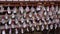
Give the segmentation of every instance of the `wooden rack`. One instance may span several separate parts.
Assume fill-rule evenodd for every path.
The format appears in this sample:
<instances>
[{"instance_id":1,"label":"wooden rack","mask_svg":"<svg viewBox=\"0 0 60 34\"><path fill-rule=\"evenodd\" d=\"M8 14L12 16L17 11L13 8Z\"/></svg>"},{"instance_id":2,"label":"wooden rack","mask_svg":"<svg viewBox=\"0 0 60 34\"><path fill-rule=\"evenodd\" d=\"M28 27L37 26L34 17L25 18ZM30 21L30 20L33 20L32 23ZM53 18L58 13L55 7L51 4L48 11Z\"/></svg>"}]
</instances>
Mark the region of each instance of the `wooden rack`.
<instances>
[{"instance_id":1,"label":"wooden rack","mask_svg":"<svg viewBox=\"0 0 60 34\"><path fill-rule=\"evenodd\" d=\"M26 6L26 5L30 6L34 6L43 5L48 6L55 5L59 5L60 7L60 1L17 1L19 2L15 1L0 1L0 5L7 6ZM4 26L0 28L1 29L5 29ZM15 28L19 26L15 25L16 27ZM11 26L7 27L10 28L11 28ZM38 25L40 24L35 24ZM28 24L28 26L29 26L29 25Z\"/></svg>"},{"instance_id":2,"label":"wooden rack","mask_svg":"<svg viewBox=\"0 0 60 34\"><path fill-rule=\"evenodd\" d=\"M58 1L34 1L36 2L30 1L17 1L19 2L15 1L13 2L9 2L5 1L7 2L3 1L0 1L0 5L7 6L27 6L25 5L32 6L43 5L47 6L50 5L48 6L53 5L60 5L60 2Z\"/></svg>"}]
</instances>

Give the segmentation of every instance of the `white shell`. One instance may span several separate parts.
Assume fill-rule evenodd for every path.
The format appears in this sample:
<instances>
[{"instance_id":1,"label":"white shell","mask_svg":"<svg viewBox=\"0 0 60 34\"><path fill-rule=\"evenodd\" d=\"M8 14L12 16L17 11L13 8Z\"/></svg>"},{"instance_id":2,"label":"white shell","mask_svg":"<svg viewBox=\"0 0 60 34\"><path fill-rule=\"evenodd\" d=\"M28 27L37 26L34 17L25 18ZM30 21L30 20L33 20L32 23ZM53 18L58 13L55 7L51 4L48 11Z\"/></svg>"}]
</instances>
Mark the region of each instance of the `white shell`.
<instances>
[{"instance_id":1,"label":"white shell","mask_svg":"<svg viewBox=\"0 0 60 34\"><path fill-rule=\"evenodd\" d=\"M29 29L27 28L28 33L29 31Z\"/></svg>"},{"instance_id":2,"label":"white shell","mask_svg":"<svg viewBox=\"0 0 60 34\"><path fill-rule=\"evenodd\" d=\"M33 18L32 16L32 20L35 20L34 16Z\"/></svg>"},{"instance_id":3,"label":"white shell","mask_svg":"<svg viewBox=\"0 0 60 34\"><path fill-rule=\"evenodd\" d=\"M45 21L44 17L42 17L42 20Z\"/></svg>"},{"instance_id":4,"label":"white shell","mask_svg":"<svg viewBox=\"0 0 60 34\"><path fill-rule=\"evenodd\" d=\"M5 34L5 30L4 31L3 29L2 34Z\"/></svg>"},{"instance_id":5,"label":"white shell","mask_svg":"<svg viewBox=\"0 0 60 34\"><path fill-rule=\"evenodd\" d=\"M56 6L56 11L58 11L58 6Z\"/></svg>"},{"instance_id":6,"label":"white shell","mask_svg":"<svg viewBox=\"0 0 60 34\"><path fill-rule=\"evenodd\" d=\"M15 18L15 23L18 24L18 20L16 19Z\"/></svg>"},{"instance_id":7,"label":"white shell","mask_svg":"<svg viewBox=\"0 0 60 34\"><path fill-rule=\"evenodd\" d=\"M18 0L21 1L25 1L23 0Z\"/></svg>"},{"instance_id":8,"label":"white shell","mask_svg":"<svg viewBox=\"0 0 60 34\"><path fill-rule=\"evenodd\" d=\"M60 23L59 26L60 28Z\"/></svg>"},{"instance_id":9,"label":"white shell","mask_svg":"<svg viewBox=\"0 0 60 34\"><path fill-rule=\"evenodd\" d=\"M30 11L29 7L28 6L25 8L26 12Z\"/></svg>"},{"instance_id":10,"label":"white shell","mask_svg":"<svg viewBox=\"0 0 60 34\"><path fill-rule=\"evenodd\" d=\"M51 8L52 12L54 10L54 6L52 6Z\"/></svg>"},{"instance_id":11,"label":"white shell","mask_svg":"<svg viewBox=\"0 0 60 34\"><path fill-rule=\"evenodd\" d=\"M24 21L24 19L22 17L21 20L22 24Z\"/></svg>"},{"instance_id":12,"label":"white shell","mask_svg":"<svg viewBox=\"0 0 60 34\"><path fill-rule=\"evenodd\" d=\"M28 1L30 0L26 0L24 1Z\"/></svg>"},{"instance_id":13,"label":"white shell","mask_svg":"<svg viewBox=\"0 0 60 34\"><path fill-rule=\"evenodd\" d=\"M34 0L29 0L32 1L36 1Z\"/></svg>"},{"instance_id":14,"label":"white shell","mask_svg":"<svg viewBox=\"0 0 60 34\"><path fill-rule=\"evenodd\" d=\"M14 33L18 34L18 30L16 28L15 30L16 32Z\"/></svg>"},{"instance_id":15,"label":"white shell","mask_svg":"<svg viewBox=\"0 0 60 34\"><path fill-rule=\"evenodd\" d=\"M7 10L10 15L11 12L10 7L8 7Z\"/></svg>"},{"instance_id":16,"label":"white shell","mask_svg":"<svg viewBox=\"0 0 60 34\"><path fill-rule=\"evenodd\" d=\"M18 26L21 27L21 26L18 22Z\"/></svg>"},{"instance_id":17,"label":"white shell","mask_svg":"<svg viewBox=\"0 0 60 34\"><path fill-rule=\"evenodd\" d=\"M44 22L45 26L47 23L48 22Z\"/></svg>"},{"instance_id":18,"label":"white shell","mask_svg":"<svg viewBox=\"0 0 60 34\"><path fill-rule=\"evenodd\" d=\"M5 0L0 0L1 1L7 1Z\"/></svg>"},{"instance_id":19,"label":"white shell","mask_svg":"<svg viewBox=\"0 0 60 34\"><path fill-rule=\"evenodd\" d=\"M23 7L19 7L19 12L20 10L22 14L24 10Z\"/></svg>"},{"instance_id":20,"label":"white shell","mask_svg":"<svg viewBox=\"0 0 60 34\"><path fill-rule=\"evenodd\" d=\"M6 19L8 19L8 15L6 13L5 18Z\"/></svg>"},{"instance_id":21,"label":"white shell","mask_svg":"<svg viewBox=\"0 0 60 34\"><path fill-rule=\"evenodd\" d=\"M9 1L13 1L11 0L6 0Z\"/></svg>"},{"instance_id":22,"label":"white shell","mask_svg":"<svg viewBox=\"0 0 60 34\"><path fill-rule=\"evenodd\" d=\"M5 23L5 28L8 29L8 25L6 24Z\"/></svg>"},{"instance_id":23,"label":"white shell","mask_svg":"<svg viewBox=\"0 0 60 34\"><path fill-rule=\"evenodd\" d=\"M12 33L10 28L9 33L10 34Z\"/></svg>"},{"instance_id":24,"label":"white shell","mask_svg":"<svg viewBox=\"0 0 60 34\"><path fill-rule=\"evenodd\" d=\"M48 30L49 29L47 24L46 29Z\"/></svg>"},{"instance_id":25,"label":"white shell","mask_svg":"<svg viewBox=\"0 0 60 34\"><path fill-rule=\"evenodd\" d=\"M1 12L5 11L4 10L3 6L1 6Z\"/></svg>"},{"instance_id":26,"label":"white shell","mask_svg":"<svg viewBox=\"0 0 60 34\"><path fill-rule=\"evenodd\" d=\"M51 24L51 21L49 20L48 24Z\"/></svg>"},{"instance_id":27,"label":"white shell","mask_svg":"<svg viewBox=\"0 0 60 34\"><path fill-rule=\"evenodd\" d=\"M37 20L39 20L39 17L37 15Z\"/></svg>"},{"instance_id":28,"label":"white shell","mask_svg":"<svg viewBox=\"0 0 60 34\"><path fill-rule=\"evenodd\" d=\"M51 11L47 14L52 15L52 12Z\"/></svg>"},{"instance_id":29,"label":"white shell","mask_svg":"<svg viewBox=\"0 0 60 34\"><path fill-rule=\"evenodd\" d=\"M23 29L21 29L21 33L23 34L23 32L24 34Z\"/></svg>"},{"instance_id":30,"label":"white shell","mask_svg":"<svg viewBox=\"0 0 60 34\"><path fill-rule=\"evenodd\" d=\"M35 15L37 15L36 11L34 14Z\"/></svg>"},{"instance_id":31,"label":"white shell","mask_svg":"<svg viewBox=\"0 0 60 34\"><path fill-rule=\"evenodd\" d=\"M47 20L49 20L49 17L47 17Z\"/></svg>"},{"instance_id":32,"label":"white shell","mask_svg":"<svg viewBox=\"0 0 60 34\"><path fill-rule=\"evenodd\" d=\"M13 9L13 13L16 13L17 12L17 8L16 7Z\"/></svg>"},{"instance_id":33,"label":"white shell","mask_svg":"<svg viewBox=\"0 0 60 34\"><path fill-rule=\"evenodd\" d=\"M59 23L59 19L55 19L55 22L58 23Z\"/></svg>"},{"instance_id":34,"label":"white shell","mask_svg":"<svg viewBox=\"0 0 60 34\"><path fill-rule=\"evenodd\" d=\"M9 20L9 24L11 24L12 20L10 18Z\"/></svg>"},{"instance_id":35,"label":"white shell","mask_svg":"<svg viewBox=\"0 0 60 34\"><path fill-rule=\"evenodd\" d=\"M36 23L33 19L33 23L35 24Z\"/></svg>"},{"instance_id":36,"label":"white shell","mask_svg":"<svg viewBox=\"0 0 60 34\"><path fill-rule=\"evenodd\" d=\"M55 30L57 28L57 24L55 24Z\"/></svg>"},{"instance_id":37,"label":"white shell","mask_svg":"<svg viewBox=\"0 0 60 34\"><path fill-rule=\"evenodd\" d=\"M3 20L2 18L2 24L6 23L5 22L4 18Z\"/></svg>"},{"instance_id":38,"label":"white shell","mask_svg":"<svg viewBox=\"0 0 60 34\"><path fill-rule=\"evenodd\" d=\"M29 23L30 27L32 27L32 24Z\"/></svg>"},{"instance_id":39,"label":"white shell","mask_svg":"<svg viewBox=\"0 0 60 34\"><path fill-rule=\"evenodd\" d=\"M50 25L50 29L53 29L53 25Z\"/></svg>"},{"instance_id":40,"label":"white shell","mask_svg":"<svg viewBox=\"0 0 60 34\"><path fill-rule=\"evenodd\" d=\"M41 10L40 6L37 6L36 10L39 11L37 10Z\"/></svg>"},{"instance_id":41,"label":"white shell","mask_svg":"<svg viewBox=\"0 0 60 34\"><path fill-rule=\"evenodd\" d=\"M44 6L41 8L45 11L46 10Z\"/></svg>"},{"instance_id":42,"label":"white shell","mask_svg":"<svg viewBox=\"0 0 60 34\"><path fill-rule=\"evenodd\" d=\"M35 10L35 8L33 7L31 7L31 11L34 12Z\"/></svg>"},{"instance_id":43,"label":"white shell","mask_svg":"<svg viewBox=\"0 0 60 34\"><path fill-rule=\"evenodd\" d=\"M39 21L39 25L42 25L42 23L43 22Z\"/></svg>"},{"instance_id":44,"label":"white shell","mask_svg":"<svg viewBox=\"0 0 60 34\"><path fill-rule=\"evenodd\" d=\"M26 23L24 21L23 25L24 29L26 27Z\"/></svg>"},{"instance_id":45,"label":"white shell","mask_svg":"<svg viewBox=\"0 0 60 34\"><path fill-rule=\"evenodd\" d=\"M34 1L38 1L40 0L36 0Z\"/></svg>"},{"instance_id":46,"label":"white shell","mask_svg":"<svg viewBox=\"0 0 60 34\"><path fill-rule=\"evenodd\" d=\"M47 12L45 10L44 15L47 15Z\"/></svg>"},{"instance_id":47,"label":"white shell","mask_svg":"<svg viewBox=\"0 0 60 34\"><path fill-rule=\"evenodd\" d=\"M15 1L19 1L17 0L12 0Z\"/></svg>"},{"instance_id":48,"label":"white shell","mask_svg":"<svg viewBox=\"0 0 60 34\"><path fill-rule=\"evenodd\" d=\"M41 30L42 32L44 29L44 25L42 25Z\"/></svg>"},{"instance_id":49,"label":"white shell","mask_svg":"<svg viewBox=\"0 0 60 34\"><path fill-rule=\"evenodd\" d=\"M11 28L14 28L14 24L10 25L13 27Z\"/></svg>"},{"instance_id":50,"label":"white shell","mask_svg":"<svg viewBox=\"0 0 60 34\"><path fill-rule=\"evenodd\" d=\"M32 14L30 12L29 17L32 17Z\"/></svg>"},{"instance_id":51,"label":"white shell","mask_svg":"<svg viewBox=\"0 0 60 34\"><path fill-rule=\"evenodd\" d=\"M29 22L29 19L27 19L27 22Z\"/></svg>"},{"instance_id":52,"label":"white shell","mask_svg":"<svg viewBox=\"0 0 60 34\"><path fill-rule=\"evenodd\" d=\"M47 11L49 11L49 5L47 8Z\"/></svg>"},{"instance_id":53,"label":"white shell","mask_svg":"<svg viewBox=\"0 0 60 34\"><path fill-rule=\"evenodd\" d=\"M15 18L15 16L16 15L12 14L12 18Z\"/></svg>"},{"instance_id":54,"label":"white shell","mask_svg":"<svg viewBox=\"0 0 60 34\"><path fill-rule=\"evenodd\" d=\"M40 29L38 25L36 29L37 29L37 31Z\"/></svg>"},{"instance_id":55,"label":"white shell","mask_svg":"<svg viewBox=\"0 0 60 34\"><path fill-rule=\"evenodd\" d=\"M39 1L43 1L45 0L41 0Z\"/></svg>"},{"instance_id":56,"label":"white shell","mask_svg":"<svg viewBox=\"0 0 60 34\"><path fill-rule=\"evenodd\" d=\"M24 13L24 17L26 17L26 13Z\"/></svg>"},{"instance_id":57,"label":"white shell","mask_svg":"<svg viewBox=\"0 0 60 34\"><path fill-rule=\"evenodd\" d=\"M34 31L34 27L32 27L32 31Z\"/></svg>"},{"instance_id":58,"label":"white shell","mask_svg":"<svg viewBox=\"0 0 60 34\"><path fill-rule=\"evenodd\" d=\"M36 22L34 26L36 27L36 25L37 27Z\"/></svg>"},{"instance_id":59,"label":"white shell","mask_svg":"<svg viewBox=\"0 0 60 34\"><path fill-rule=\"evenodd\" d=\"M58 13L59 15L60 13L60 7Z\"/></svg>"}]
</instances>

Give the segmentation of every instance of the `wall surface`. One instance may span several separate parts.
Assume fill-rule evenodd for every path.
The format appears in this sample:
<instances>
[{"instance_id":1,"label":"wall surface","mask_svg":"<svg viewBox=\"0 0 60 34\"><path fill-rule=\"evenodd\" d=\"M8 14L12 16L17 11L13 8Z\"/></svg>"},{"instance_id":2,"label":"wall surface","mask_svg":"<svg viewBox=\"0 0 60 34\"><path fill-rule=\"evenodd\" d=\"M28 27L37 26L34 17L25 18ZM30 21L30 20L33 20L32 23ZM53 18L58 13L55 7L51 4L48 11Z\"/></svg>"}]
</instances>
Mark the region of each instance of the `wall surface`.
<instances>
[{"instance_id":1,"label":"wall surface","mask_svg":"<svg viewBox=\"0 0 60 34\"><path fill-rule=\"evenodd\" d=\"M0 0L1 1L60 1L60 0Z\"/></svg>"}]
</instances>

